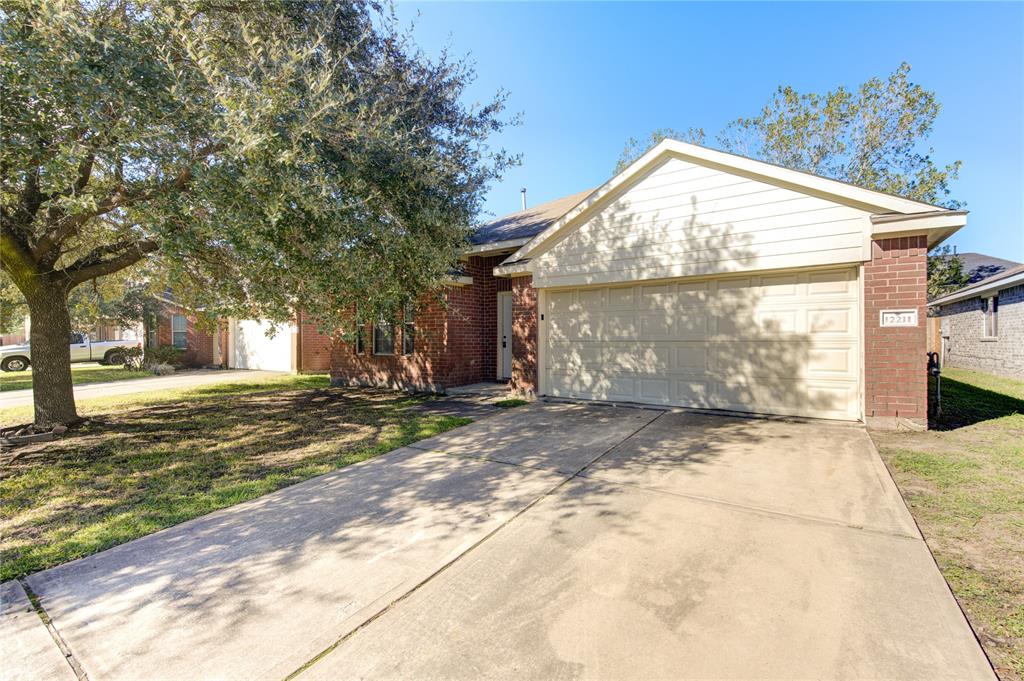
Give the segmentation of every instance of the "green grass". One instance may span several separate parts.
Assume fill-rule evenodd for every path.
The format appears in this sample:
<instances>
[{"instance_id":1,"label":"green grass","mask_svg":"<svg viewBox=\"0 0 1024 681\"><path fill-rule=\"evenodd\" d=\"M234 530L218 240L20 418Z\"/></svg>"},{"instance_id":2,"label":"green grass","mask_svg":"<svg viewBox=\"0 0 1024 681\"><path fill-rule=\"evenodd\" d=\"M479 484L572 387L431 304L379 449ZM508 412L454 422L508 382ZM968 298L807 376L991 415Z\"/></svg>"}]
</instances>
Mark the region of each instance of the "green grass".
<instances>
[{"instance_id":1,"label":"green grass","mask_svg":"<svg viewBox=\"0 0 1024 681\"><path fill-rule=\"evenodd\" d=\"M516 398L511 398L498 401L493 404L500 408L513 408L525 405L529 403L527 400Z\"/></svg>"},{"instance_id":2,"label":"green grass","mask_svg":"<svg viewBox=\"0 0 1024 681\"><path fill-rule=\"evenodd\" d=\"M199 400L283 389L324 388L329 386L329 378L325 375L298 375L283 374L263 377L258 380L244 382L226 380L222 383L214 383L190 388L164 389L109 397L80 399L76 403L79 416L87 417L113 411L121 411L186 400L194 402ZM0 426L32 422L33 406L25 406L0 409Z\"/></svg>"},{"instance_id":3,"label":"green grass","mask_svg":"<svg viewBox=\"0 0 1024 681\"><path fill-rule=\"evenodd\" d=\"M73 383L77 385L148 377L154 375L148 371L129 371L119 366L107 366L91 363L76 363L71 366ZM32 367L22 372L0 372L0 391L6 391L28 389L32 388Z\"/></svg>"},{"instance_id":4,"label":"green grass","mask_svg":"<svg viewBox=\"0 0 1024 681\"><path fill-rule=\"evenodd\" d=\"M60 441L14 451L19 457L5 465L0 485L0 581L12 579L100 551L167 527L369 458L464 424L470 420L411 409L431 398L394 393L326 387L325 376L282 376L261 383L207 386L160 397L148 394L83 403L81 410L91 417ZM118 406L126 398L135 398L137 409L125 411Z\"/></svg>"},{"instance_id":5,"label":"green grass","mask_svg":"<svg viewBox=\"0 0 1024 681\"><path fill-rule=\"evenodd\" d=\"M882 455L897 482L944 575L962 605L1003 681L1024 679L1024 382L960 369L944 369L942 381L942 410L927 433L872 433Z\"/></svg>"}]
</instances>

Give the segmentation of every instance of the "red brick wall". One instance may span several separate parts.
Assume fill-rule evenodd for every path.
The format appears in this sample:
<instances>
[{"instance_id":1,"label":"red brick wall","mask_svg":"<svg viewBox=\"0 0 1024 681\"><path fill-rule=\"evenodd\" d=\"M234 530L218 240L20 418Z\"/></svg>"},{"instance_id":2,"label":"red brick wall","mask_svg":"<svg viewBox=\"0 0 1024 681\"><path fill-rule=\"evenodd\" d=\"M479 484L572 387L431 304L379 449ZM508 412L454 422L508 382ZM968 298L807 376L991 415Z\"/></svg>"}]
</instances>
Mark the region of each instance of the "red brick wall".
<instances>
[{"instance_id":1,"label":"red brick wall","mask_svg":"<svg viewBox=\"0 0 1024 681\"><path fill-rule=\"evenodd\" d=\"M300 313L299 337L300 355L298 369L301 373L321 373L329 371L331 366L332 340L329 335L321 332L316 324L307 318L304 313Z\"/></svg>"},{"instance_id":2,"label":"red brick wall","mask_svg":"<svg viewBox=\"0 0 1024 681\"><path fill-rule=\"evenodd\" d=\"M472 257L465 264L465 274L473 279L472 285L446 287L443 302L435 296L425 297L417 311L415 351L411 356L401 356L402 328L396 329L396 355L372 355L372 325L366 325L365 354L355 354L353 342L341 341L333 344L315 329L303 324L303 371L319 370L325 353L330 356L329 369L335 384L364 384L422 390L441 390L450 387L495 379L497 371L497 291L510 290L511 282L494 278L493 269L504 257Z\"/></svg>"},{"instance_id":3,"label":"red brick wall","mask_svg":"<svg viewBox=\"0 0 1024 681\"><path fill-rule=\"evenodd\" d=\"M172 316L178 314L186 315L186 334L187 342L182 361L185 366L192 367L201 367L213 365L213 357L214 337L216 333L216 327L210 328L198 323L197 317L185 308L178 305L166 304L162 308L157 318L157 345L172 345Z\"/></svg>"},{"instance_id":4,"label":"red brick wall","mask_svg":"<svg viewBox=\"0 0 1024 681\"><path fill-rule=\"evenodd\" d=\"M538 338L537 334L538 314L537 305L538 299L536 291L532 284L532 276L512 278L512 303L513 325L512 352L512 387L516 392L533 393L537 391L537 376Z\"/></svg>"},{"instance_id":5,"label":"red brick wall","mask_svg":"<svg viewBox=\"0 0 1024 681\"><path fill-rule=\"evenodd\" d=\"M876 240L872 244L872 260L864 266L865 405L867 422L872 426L893 428L906 424L927 425L926 323L927 243L926 236L918 236ZM919 321L916 327L880 327L881 310L917 308Z\"/></svg>"},{"instance_id":6,"label":"red brick wall","mask_svg":"<svg viewBox=\"0 0 1024 681\"><path fill-rule=\"evenodd\" d=\"M364 352L357 353L354 341L341 338L330 344L330 371L332 383L336 385L372 385L393 388L433 391L443 390L447 359L445 350L446 324L446 312L437 297L429 297L422 300L415 315L415 331L414 350L411 355L402 355L404 327L400 325L396 328L394 354L388 355L373 355L372 324L364 324Z\"/></svg>"}]
</instances>

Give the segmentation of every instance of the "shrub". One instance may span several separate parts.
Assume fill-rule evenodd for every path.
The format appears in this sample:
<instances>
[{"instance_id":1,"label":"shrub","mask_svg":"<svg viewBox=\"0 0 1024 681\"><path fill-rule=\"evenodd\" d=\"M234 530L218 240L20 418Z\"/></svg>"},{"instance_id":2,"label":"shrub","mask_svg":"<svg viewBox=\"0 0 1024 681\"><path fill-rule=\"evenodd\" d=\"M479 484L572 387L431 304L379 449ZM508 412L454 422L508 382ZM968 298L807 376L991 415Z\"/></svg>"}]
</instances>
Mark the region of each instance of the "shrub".
<instances>
[{"instance_id":1,"label":"shrub","mask_svg":"<svg viewBox=\"0 0 1024 681\"><path fill-rule=\"evenodd\" d=\"M143 350L140 346L120 346L114 349L121 352L124 358L123 366L126 370L133 371L140 371L144 369Z\"/></svg>"},{"instance_id":2,"label":"shrub","mask_svg":"<svg viewBox=\"0 0 1024 681\"><path fill-rule=\"evenodd\" d=\"M148 370L157 376L162 376L174 373L175 367L166 363L155 364L147 365Z\"/></svg>"},{"instance_id":3,"label":"shrub","mask_svg":"<svg viewBox=\"0 0 1024 681\"><path fill-rule=\"evenodd\" d=\"M173 366L182 366L184 357L184 350L175 347L171 345L159 345L161 346L151 347L146 349L144 363L147 367L156 365L165 364Z\"/></svg>"}]
</instances>

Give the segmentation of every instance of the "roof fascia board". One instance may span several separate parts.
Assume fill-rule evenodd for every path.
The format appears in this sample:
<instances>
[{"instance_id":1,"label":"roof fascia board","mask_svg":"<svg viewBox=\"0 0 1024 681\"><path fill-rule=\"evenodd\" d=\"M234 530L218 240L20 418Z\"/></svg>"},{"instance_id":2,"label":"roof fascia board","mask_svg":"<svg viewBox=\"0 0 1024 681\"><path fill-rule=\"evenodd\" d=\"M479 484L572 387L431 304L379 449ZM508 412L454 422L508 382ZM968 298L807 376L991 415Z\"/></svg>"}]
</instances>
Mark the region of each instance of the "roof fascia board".
<instances>
[{"instance_id":1,"label":"roof fascia board","mask_svg":"<svg viewBox=\"0 0 1024 681\"><path fill-rule=\"evenodd\" d=\"M887 214L871 215L871 238L903 237L923 234L927 236L929 249L933 249L967 223L967 211L932 211L905 215L897 214Z\"/></svg>"},{"instance_id":2,"label":"roof fascia board","mask_svg":"<svg viewBox=\"0 0 1024 681\"><path fill-rule=\"evenodd\" d=\"M930 213L943 211L932 205L862 188L835 180L778 166L748 158L674 140L663 140L620 173L601 186L547 229L536 236L513 254L513 259L535 257L555 244L577 218L601 203L611 194L653 168L654 164L669 155L701 165L733 174L763 181L799 192L828 199L873 213Z\"/></svg>"},{"instance_id":3,"label":"roof fascia board","mask_svg":"<svg viewBox=\"0 0 1024 681\"><path fill-rule=\"evenodd\" d=\"M988 284L982 283L969 288L965 290L958 291L928 303L929 306L939 306L976 297L982 294L992 291L999 291L1013 287L1024 282L1024 272L1022 272Z\"/></svg>"},{"instance_id":4,"label":"roof fascia board","mask_svg":"<svg viewBox=\"0 0 1024 681\"><path fill-rule=\"evenodd\" d=\"M529 236L516 239L513 239L470 246L466 248L461 252L460 257L476 256L514 250L526 244L530 240Z\"/></svg>"}]
</instances>

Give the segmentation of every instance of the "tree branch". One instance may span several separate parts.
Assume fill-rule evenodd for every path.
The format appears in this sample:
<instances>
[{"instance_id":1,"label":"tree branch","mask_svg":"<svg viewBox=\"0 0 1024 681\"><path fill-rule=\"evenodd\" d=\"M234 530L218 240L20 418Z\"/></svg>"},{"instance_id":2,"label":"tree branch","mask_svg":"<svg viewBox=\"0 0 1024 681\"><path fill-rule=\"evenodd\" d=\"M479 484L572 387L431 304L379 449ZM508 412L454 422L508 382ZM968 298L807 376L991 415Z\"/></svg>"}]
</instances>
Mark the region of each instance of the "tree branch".
<instances>
[{"instance_id":1,"label":"tree branch","mask_svg":"<svg viewBox=\"0 0 1024 681\"><path fill-rule=\"evenodd\" d=\"M123 241L98 247L66 268L55 273L56 276L65 278L69 284L70 289L84 281L116 272L144 259L148 254L158 250L158 243L150 239ZM102 256L117 253L114 257L106 259Z\"/></svg>"}]
</instances>

